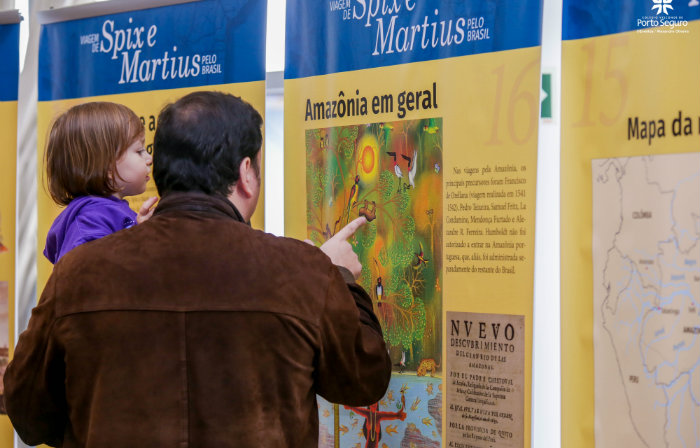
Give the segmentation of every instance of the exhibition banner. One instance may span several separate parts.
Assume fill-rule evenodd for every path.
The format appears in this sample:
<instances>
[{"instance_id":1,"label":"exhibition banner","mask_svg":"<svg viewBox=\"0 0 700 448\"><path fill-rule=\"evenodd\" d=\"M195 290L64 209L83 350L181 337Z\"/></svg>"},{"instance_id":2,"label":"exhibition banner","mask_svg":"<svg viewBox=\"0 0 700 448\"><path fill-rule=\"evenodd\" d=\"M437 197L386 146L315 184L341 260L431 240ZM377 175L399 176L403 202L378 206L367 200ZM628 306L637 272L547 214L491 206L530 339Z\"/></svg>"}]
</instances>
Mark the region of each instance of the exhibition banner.
<instances>
[{"instance_id":1,"label":"exhibition banner","mask_svg":"<svg viewBox=\"0 0 700 448\"><path fill-rule=\"evenodd\" d=\"M474 0L451 2L432 0L335 0L324 2L293 0L287 2L285 90L285 234L297 238L309 238L318 246L360 215L368 221L350 240L364 267L358 281L372 298L395 369L386 396L371 406L352 407L333 405L319 399L319 447L530 447L530 430L535 196L540 65L541 1L531 0L513 3Z\"/></svg>"},{"instance_id":2,"label":"exhibition banner","mask_svg":"<svg viewBox=\"0 0 700 448\"><path fill-rule=\"evenodd\" d=\"M110 101L120 103L134 110L146 127L146 150L152 154L157 115L164 106L191 92L199 90L216 90L242 97L264 116L266 3L253 0L202 0L134 11L123 12L42 25L39 50L38 161L38 179L44 179L43 155L48 131L55 117L74 105L89 101ZM42 254L47 232L60 210L49 197L46 187L38 188L38 283L40 292L52 267ZM136 212L146 198L157 195L152 179L145 193L140 196L127 198ZM253 227L263 228L263 193L252 221ZM119 6L115 1L104 4L105 8Z\"/></svg>"},{"instance_id":3,"label":"exhibition banner","mask_svg":"<svg viewBox=\"0 0 700 448\"><path fill-rule=\"evenodd\" d=\"M16 247L15 243L17 158L17 110L19 67L19 14L15 11L0 12L0 59L5 62L0 65L0 415L0 446L12 446L13 432L10 422L6 415L2 398L4 394L2 380L13 346L14 320L8 317L14 315L15 291L15 263Z\"/></svg>"},{"instance_id":4,"label":"exhibition banner","mask_svg":"<svg viewBox=\"0 0 700 448\"><path fill-rule=\"evenodd\" d=\"M700 386L700 88L700 9L698 0L596 0L585 2L567 0L563 1L561 207L562 446L566 448L635 446L680 447L700 445Z\"/></svg>"}]
</instances>

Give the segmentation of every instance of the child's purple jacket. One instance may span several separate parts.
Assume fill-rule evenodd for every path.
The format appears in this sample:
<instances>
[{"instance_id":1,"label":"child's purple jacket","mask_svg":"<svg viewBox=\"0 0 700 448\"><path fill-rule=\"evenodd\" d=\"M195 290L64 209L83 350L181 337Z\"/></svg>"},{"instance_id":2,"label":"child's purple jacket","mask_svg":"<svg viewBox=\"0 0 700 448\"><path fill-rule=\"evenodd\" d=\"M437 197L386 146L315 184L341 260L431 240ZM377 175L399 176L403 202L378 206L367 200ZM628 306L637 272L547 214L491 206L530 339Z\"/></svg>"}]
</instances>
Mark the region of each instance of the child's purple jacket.
<instances>
[{"instance_id":1,"label":"child's purple jacket","mask_svg":"<svg viewBox=\"0 0 700 448\"><path fill-rule=\"evenodd\" d=\"M117 231L128 228L136 224L136 213L130 209L127 201L111 196L107 197L91 196L82 196L72 200L56 219L48 233L44 253L48 260L54 264L66 253L77 246L86 242L101 238Z\"/></svg>"}]
</instances>

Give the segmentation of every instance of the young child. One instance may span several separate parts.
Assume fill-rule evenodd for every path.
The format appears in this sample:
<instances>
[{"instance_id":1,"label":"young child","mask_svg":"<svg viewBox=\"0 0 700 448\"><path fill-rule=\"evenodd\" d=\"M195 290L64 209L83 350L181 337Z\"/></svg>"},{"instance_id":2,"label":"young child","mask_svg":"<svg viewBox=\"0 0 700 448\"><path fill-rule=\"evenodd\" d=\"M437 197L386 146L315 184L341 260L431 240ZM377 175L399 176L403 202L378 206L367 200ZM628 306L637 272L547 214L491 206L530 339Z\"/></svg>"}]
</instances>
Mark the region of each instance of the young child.
<instances>
[{"instance_id":1,"label":"young child","mask_svg":"<svg viewBox=\"0 0 700 448\"><path fill-rule=\"evenodd\" d=\"M92 102L73 107L56 119L51 129L45 153L45 165L49 193L57 204L67 206L55 220L47 236L44 255L54 264L66 253L80 244L103 237L117 231L128 228L149 218L157 198L153 197L146 200L138 214L131 210L124 197L142 194L146 188L153 159L144 148L144 127L134 112L122 105L106 102Z\"/></svg>"}]
</instances>

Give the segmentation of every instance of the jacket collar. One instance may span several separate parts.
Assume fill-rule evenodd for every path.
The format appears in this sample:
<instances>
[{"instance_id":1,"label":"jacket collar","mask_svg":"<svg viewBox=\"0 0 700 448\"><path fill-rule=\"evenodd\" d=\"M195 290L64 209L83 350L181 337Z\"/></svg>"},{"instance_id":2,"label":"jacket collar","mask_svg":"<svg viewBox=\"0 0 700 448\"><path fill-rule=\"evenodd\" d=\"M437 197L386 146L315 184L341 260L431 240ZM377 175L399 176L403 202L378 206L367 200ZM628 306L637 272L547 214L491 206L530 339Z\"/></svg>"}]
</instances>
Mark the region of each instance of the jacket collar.
<instances>
[{"instance_id":1,"label":"jacket collar","mask_svg":"<svg viewBox=\"0 0 700 448\"><path fill-rule=\"evenodd\" d=\"M188 212L209 217L230 218L240 222L245 222L242 216L238 210L227 198L222 195L210 195L199 192L172 192L161 198L158 205L154 211L154 215L166 214L176 212Z\"/></svg>"}]
</instances>

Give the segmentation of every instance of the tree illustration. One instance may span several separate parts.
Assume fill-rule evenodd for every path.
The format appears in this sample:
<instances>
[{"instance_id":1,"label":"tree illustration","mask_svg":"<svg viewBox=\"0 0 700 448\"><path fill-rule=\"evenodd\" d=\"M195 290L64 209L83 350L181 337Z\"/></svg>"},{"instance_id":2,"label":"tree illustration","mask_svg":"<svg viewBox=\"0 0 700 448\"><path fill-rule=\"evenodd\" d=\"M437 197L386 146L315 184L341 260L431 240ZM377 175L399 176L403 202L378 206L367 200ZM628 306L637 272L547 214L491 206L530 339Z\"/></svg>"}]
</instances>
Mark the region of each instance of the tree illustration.
<instances>
[{"instance_id":1,"label":"tree illustration","mask_svg":"<svg viewBox=\"0 0 700 448\"><path fill-rule=\"evenodd\" d=\"M442 183L439 166L442 161L440 119L433 119L317 129L306 132L307 226L309 236L318 246L354 218L370 209L369 222L359 229L350 241L364 266L357 281L371 296L388 345L405 352L414 360L414 350L419 355L440 351L439 330L442 302L439 282L441 242L441 198ZM418 174L408 182L410 159L418 162ZM370 166L364 156L368 148L374 148ZM356 179L360 179L355 200L350 197ZM380 283L382 293L377 292Z\"/></svg>"}]
</instances>

